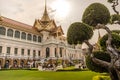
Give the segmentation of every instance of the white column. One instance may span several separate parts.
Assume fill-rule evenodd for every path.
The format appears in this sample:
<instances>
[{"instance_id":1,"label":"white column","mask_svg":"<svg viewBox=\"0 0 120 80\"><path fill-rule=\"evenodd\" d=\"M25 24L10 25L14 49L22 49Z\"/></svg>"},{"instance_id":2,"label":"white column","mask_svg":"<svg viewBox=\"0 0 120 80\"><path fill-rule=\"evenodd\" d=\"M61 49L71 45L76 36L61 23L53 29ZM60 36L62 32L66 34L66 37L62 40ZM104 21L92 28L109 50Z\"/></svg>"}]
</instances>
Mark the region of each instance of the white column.
<instances>
[{"instance_id":1,"label":"white column","mask_svg":"<svg viewBox=\"0 0 120 80\"><path fill-rule=\"evenodd\" d=\"M15 30L13 28L13 38L15 38Z\"/></svg>"},{"instance_id":2,"label":"white column","mask_svg":"<svg viewBox=\"0 0 120 80\"><path fill-rule=\"evenodd\" d=\"M2 50L2 52L5 56L6 52L6 45L3 45Z\"/></svg>"},{"instance_id":3,"label":"white column","mask_svg":"<svg viewBox=\"0 0 120 80\"><path fill-rule=\"evenodd\" d=\"M6 28L6 32L5 35L7 38L7 32L8 28Z\"/></svg>"},{"instance_id":4,"label":"white column","mask_svg":"<svg viewBox=\"0 0 120 80\"><path fill-rule=\"evenodd\" d=\"M57 56L60 57L60 50L58 46L57 51Z\"/></svg>"},{"instance_id":5,"label":"white column","mask_svg":"<svg viewBox=\"0 0 120 80\"><path fill-rule=\"evenodd\" d=\"M50 47L50 57L55 57L55 48L54 47Z\"/></svg>"},{"instance_id":6,"label":"white column","mask_svg":"<svg viewBox=\"0 0 120 80\"><path fill-rule=\"evenodd\" d=\"M30 57L33 58L33 49L30 49Z\"/></svg>"},{"instance_id":7,"label":"white column","mask_svg":"<svg viewBox=\"0 0 120 80\"><path fill-rule=\"evenodd\" d=\"M28 56L27 54L27 50L29 49L24 48L24 56Z\"/></svg>"},{"instance_id":8,"label":"white column","mask_svg":"<svg viewBox=\"0 0 120 80\"><path fill-rule=\"evenodd\" d=\"M36 49L36 58L38 58L38 49Z\"/></svg>"},{"instance_id":9,"label":"white column","mask_svg":"<svg viewBox=\"0 0 120 80\"><path fill-rule=\"evenodd\" d=\"M66 57L68 60L68 52L69 54L67 47L66 49Z\"/></svg>"},{"instance_id":10,"label":"white column","mask_svg":"<svg viewBox=\"0 0 120 80\"><path fill-rule=\"evenodd\" d=\"M21 48L20 47L16 47L18 48L18 52L17 56L21 57Z\"/></svg>"},{"instance_id":11,"label":"white column","mask_svg":"<svg viewBox=\"0 0 120 80\"><path fill-rule=\"evenodd\" d=\"M41 58L45 58L46 54L46 48L42 48L41 51Z\"/></svg>"},{"instance_id":12,"label":"white column","mask_svg":"<svg viewBox=\"0 0 120 80\"><path fill-rule=\"evenodd\" d=\"M10 55L14 56L14 48L15 47L11 46L11 50Z\"/></svg>"}]
</instances>

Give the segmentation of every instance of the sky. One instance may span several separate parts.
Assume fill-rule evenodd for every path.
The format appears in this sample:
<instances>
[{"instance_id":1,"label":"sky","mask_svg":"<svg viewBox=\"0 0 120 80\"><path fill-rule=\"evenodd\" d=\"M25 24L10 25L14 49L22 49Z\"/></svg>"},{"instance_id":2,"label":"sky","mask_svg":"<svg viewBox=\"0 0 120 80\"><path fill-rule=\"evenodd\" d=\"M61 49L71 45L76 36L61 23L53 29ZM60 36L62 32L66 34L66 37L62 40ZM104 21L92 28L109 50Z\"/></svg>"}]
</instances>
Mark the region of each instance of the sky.
<instances>
[{"instance_id":1,"label":"sky","mask_svg":"<svg viewBox=\"0 0 120 80\"><path fill-rule=\"evenodd\" d=\"M83 13L85 9L86 8L91 4L95 2L98 2L103 4L109 8L109 9L112 14L114 13L111 7L111 4L106 1L108 0L47 0L47 7L49 15L52 18L50 19L54 19L57 25L61 25L65 34L66 37L67 31L68 27L69 29L70 24L72 24L74 22L81 22L81 20ZM34 25L33 24L35 20L36 19L40 19L42 17L44 10L44 6L45 0L0 0L0 13L1 15L17 21L30 25ZM120 26L118 25L113 25L115 26L107 25L111 28L109 29L120 29ZM94 40L98 39L97 38L97 31L93 31L95 32L93 37L91 41L91 42L95 42ZM104 30L100 30L101 35L104 35L105 31ZM116 9L120 11L120 4ZM58 12L57 9L60 9ZM120 2L120 0L119 0L119 4ZM58 6L57 7L57 8L54 7ZM62 4L57 4L60 3Z\"/></svg>"}]
</instances>

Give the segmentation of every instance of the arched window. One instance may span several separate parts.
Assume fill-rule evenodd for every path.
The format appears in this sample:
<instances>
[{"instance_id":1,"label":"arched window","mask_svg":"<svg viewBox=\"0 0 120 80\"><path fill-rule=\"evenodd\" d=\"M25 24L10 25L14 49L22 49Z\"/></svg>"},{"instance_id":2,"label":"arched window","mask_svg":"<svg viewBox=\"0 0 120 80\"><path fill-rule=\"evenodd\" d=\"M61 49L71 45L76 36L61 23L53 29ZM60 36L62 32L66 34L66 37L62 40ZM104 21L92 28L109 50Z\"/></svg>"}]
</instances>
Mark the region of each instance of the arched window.
<instances>
[{"instance_id":1,"label":"arched window","mask_svg":"<svg viewBox=\"0 0 120 80\"><path fill-rule=\"evenodd\" d=\"M41 37L39 35L38 40L38 42L41 42Z\"/></svg>"},{"instance_id":2,"label":"arched window","mask_svg":"<svg viewBox=\"0 0 120 80\"><path fill-rule=\"evenodd\" d=\"M0 55L2 52L2 46L0 46Z\"/></svg>"},{"instance_id":3,"label":"arched window","mask_svg":"<svg viewBox=\"0 0 120 80\"><path fill-rule=\"evenodd\" d=\"M12 37L13 37L13 30L12 29L8 29L7 32L7 36Z\"/></svg>"},{"instance_id":4,"label":"arched window","mask_svg":"<svg viewBox=\"0 0 120 80\"><path fill-rule=\"evenodd\" d=\"M27 40L32 40L32 38L31 34L28 34L27 36Z\"/></svg>"},{"instance_id":5,"label":"arched window","mask_svg":"<svg viewBox=\"0 0 120 80\"><path fill-rule=\"evenodd\" d=\"M36 56L36 50L33 50L33 58L37 57Z\"/></svg>"},{"instance_id":6,"label":"arched window","mask_svg":"<svg viewBox=\"0 0 120 80\"><path fill-rule=\"evenodd\" d=\"M59 57L57 55L57 48L55 48L55 57Z\"/></svg>"},{"instance_id":7,"label":"arched window","mask_svg":"<svg viewBox=\"0 0 120 80\"><path fill-rule=\"evenodd\" d=\"M0 27L0 35L5 35L6 31L7 30L3 27Z\"/></svg>"},{"instance_id":8,"label":"arched window","mask_svg":"<svg viewBox=\"0 0 120 80\"><path fill-rule=\"evenodd\" d=\"M36 35L33 35L33 41L35 41L36 43L37 39Z\"/></svg>"},{"instance_id":9,"label":"arched window","mask_svg":"<svg viewBox=\"0 0 120 80\"><path fill-rule=\"evenodd\" d=\"M41 53L40 55L40 51L38 51L38 55L40 58Z\"/></svg>"},{"instance_id":10,"label":"arched window","mask_svg":"<svg viewBox=\"0 0 120 80\"><path fill-rule=\"evenodd\" d=\"M47 47L46 50L46 57L47 59L50 55L50 48Z\"/></svg>"},{"instance_id":11,"label":"arched window","mask_svg":"<svg viewBox=\"0 0 120 80\"><path fill-rule=\"evenodd\" d=\"M20 32L19 31L15 31L15 38L20 38Z\"/></svg>"},{"instance_id":12,"label":"arched window","mask_svg":"<svg viewBox=\"0 0 120 80\"><path fill-rule=\"evenodd\" d=\"M60 57L62 57L62 48L60 48Z\"/></svg>"},{"instance_id":13,"label":"arched window","mask_svg":"<svg viewBox=\"0 0 120 80\"><path fill-rule=\"evenodd\" d=\"M22 32L21 39L26 39L26 33L24 32Z\"/></svg>"}]
</instances>

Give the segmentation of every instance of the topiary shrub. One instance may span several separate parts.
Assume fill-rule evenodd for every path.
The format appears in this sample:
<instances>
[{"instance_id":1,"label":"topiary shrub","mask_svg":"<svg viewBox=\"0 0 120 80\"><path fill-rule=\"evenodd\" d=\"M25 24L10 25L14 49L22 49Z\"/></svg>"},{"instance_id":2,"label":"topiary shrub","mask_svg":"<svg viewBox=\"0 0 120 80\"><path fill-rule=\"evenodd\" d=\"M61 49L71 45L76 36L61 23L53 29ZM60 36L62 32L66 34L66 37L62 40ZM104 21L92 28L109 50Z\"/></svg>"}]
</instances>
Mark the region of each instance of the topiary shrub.
<instances>
[{"instance_id":1,"label":"topiary shrub","mask_svg":"<svg viewBox=\"0 0 120 80\"><path fill-rule=\"evenodd\" d=\"M84 40L87 40L91 38L93 34L93 31L91 27L86 24L78 22L74 22L76 23L71 24L68 30L67 35L67 40L69 44L75 44L79 43L80 44L84 42Z\"/></svg>"},{"instance_id":2,"label":"topiary shrub","mask_svg":"<svg viewBox=\"0 0 120 80\"><path fill-rule=\"evenodd\" d=\"M120 47L120 35L116 33L112 33L112 39L113 37L112 42L112 46L118 48ZM103 36L100 40L100 45L103 51L104 50L105 52L106 48L106 42L108 38L108 35L107 34Z\"/></svg>"},{"instance_id":3,"label":"topiary shrub","mask_svg":"<svg viewBox=\"0 0 120 80\"><path fill-rule=\"evenodd\" d=\"M110 20L111 24L115 23L119 21L120 22L120 15L116 14L112 14L114 15L111 15L111 19ZM119 23L119 24L120 24L120 23Z\"/></svg>"},{"instance_id":4,"label":"topiary shrub","mask_svg":"<svg viewBox=\"0 0 120 80\"><path fill-rule=\"evenodd\" d=\"M91 26L95 27L98 23L103 24L107 24L110 20L110 13L108 9L107 10L107 6L106 8L103 4L99 3L94 3L92 4L86 8L86 9L83 15L82 20L83 22Z\"/></svg>"},{"instance_id":5,"label":"topiary shrub","mask_svg":"<svg viewBox=\"0 0 120 80\"><path fill-rule=\"evenodd\" d=\"M102 73L103 72L108 72L108 70L106 68L102 67L101 66L96 64L97 63L94 63L90 57L91 56L87 56L86 59L86 64L88 68L89 69L93 71ZM102 51L96 51L92 53L95 55L93 56L101 60L105 61L110 62L110 55Z\"/></svg>"}]
</instances>

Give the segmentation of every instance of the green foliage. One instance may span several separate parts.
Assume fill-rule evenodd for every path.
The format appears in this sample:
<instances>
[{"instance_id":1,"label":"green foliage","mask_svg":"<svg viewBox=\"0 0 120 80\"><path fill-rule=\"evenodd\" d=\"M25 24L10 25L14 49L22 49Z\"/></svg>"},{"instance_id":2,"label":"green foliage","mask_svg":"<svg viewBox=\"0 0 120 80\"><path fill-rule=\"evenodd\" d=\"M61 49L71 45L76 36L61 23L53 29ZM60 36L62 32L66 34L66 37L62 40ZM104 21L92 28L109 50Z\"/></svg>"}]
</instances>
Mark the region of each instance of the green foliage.
<instances>
[{"instance_id":1,"label":"green foliage","mask_svg":"<svg viewBox=\"0 0 120 80\"><path fill-rule=\"evenodd\" d=\"M104 72L108 72L106 68L102 67L99 65L98 65L92 61L91 57L89 56L87 56L86 59L86 64L88 68L89 69L96 72L102 72L100 73ZM93 51L94 57L96 57L98 59L105 61L110 62L110 55L102 51L95 51L94 53Z\"/></svg>"},{"instance_id":2,"label":"green foliage","mask_svg":"<svg viewBox=\"0 0 120 80\"><path fill-rule=\"evenodd\" d=\"M97 75L99 76L94 76L92 80L111 80L109 76L105 76Z\"/></svg>"},{"instance_id":3,"label":"green foliage","mask_svg":"<svg viewBox=\"0 0 120 80\"><path fill-rule=\"evenodd\" d=\"M116 22L117 21L119 21L120 23L120 15L116 14L112 15L111 16L110 23L112 24Z\"/></svg>"},{"instance_id":4,"label":"green foliage","mask_svg":"<svg viewBox=\"0 0 120 80\"><path fill-rule=\"evenodd\" d=\"M115 0L108 0L109 3L111 3Z\"/></svg>"},{"instance_id":5,"label":"green foliage","mask_svg":"<svg viewBox=\"0 0 120 80\"><path fill-rule=\"evenodd\" d=\"M113 47L119 48L120 46L120 35L116 34L117 33L112 33L112 39L113 37L112 42L113 43L111 43ZM100 40L100 45L102 49L102 50L106 50L106 42L108 38L108 35L107 34L103 36Z\"/></svg>"},{"instance_id":6,"label":"green foliage","mask_svg":"<svg viewBox=\"0 0 120 80\"><path fill-rule=\"evenodd\" d=\"M120 34L120 30L112 30L112 32L117 33L115 34Z\"/></svg>"},{"instance_id":7,"label":"green foliage","mask_svg":"<svg viewBox=\"0 0 120 80\"><path fill-rule=\"evenodd\" d=\"M99 3L94 3L92 4L86 8L86 9L83 15L82 20L83 22L89 25L94 27L99 23L103 24L107 24L109 22L110 18L110 13L108 9L107 10L107 6L106 8L103 4Z\"/></svg>"},{"instance_id":8,"label":"green foliage","mask_svg":"<svg viewBox=\"0 0 120 80\"><path fill-rule=\"evenodd\" d=\"M91 38L93 34L93 31L91 27L83 23L78 22L74 22L76 23L71 24L68 30L67 35L67 40L69 44L77 44L77 43L81 44L83 42L85 41L83 40L87 40Z\"/></svg>"}]
</instances>

